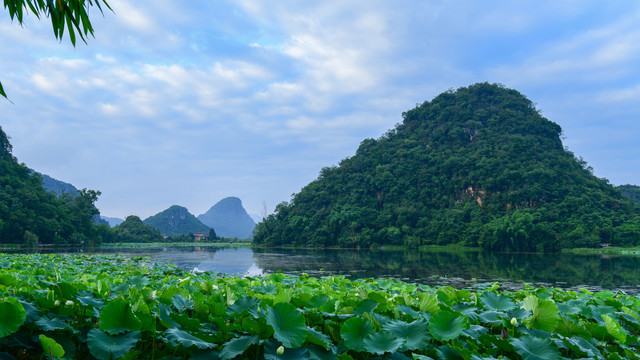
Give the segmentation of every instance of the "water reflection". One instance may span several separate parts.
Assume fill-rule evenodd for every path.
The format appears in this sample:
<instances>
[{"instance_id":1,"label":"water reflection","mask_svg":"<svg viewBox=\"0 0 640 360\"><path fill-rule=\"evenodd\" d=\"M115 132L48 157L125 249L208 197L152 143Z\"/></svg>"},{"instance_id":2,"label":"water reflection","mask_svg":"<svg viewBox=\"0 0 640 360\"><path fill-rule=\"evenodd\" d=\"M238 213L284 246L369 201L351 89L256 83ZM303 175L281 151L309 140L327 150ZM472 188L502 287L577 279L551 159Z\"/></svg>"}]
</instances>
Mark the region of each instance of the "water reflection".
<instances>
[{"instance_id":1,"label":"water reflection","mask_svg":"<svg viewBox=\"0 0 640 360\"><path fill-rule=\"evenodd\" d=\"M344 275L350 278L366 278L391 277L408 281L425 283L434 285L446 284L458 287L467 287L479 282L490 282L497 281L508 287L522 287L523 283L571 288L608 289L620 289L632 293L640 293L640 257L630 256L608 256L549 254L505 254L474 251L383 251L329 250L222 248L208 247L160 247L154 248L101 250L97 253L118 253L128 256L149 256L152 261L173 264L186 271L206 271L245 276L255 276L279 271L292 274L306 273L313 276L334 275Z\"/></svg>"}]
</instances>

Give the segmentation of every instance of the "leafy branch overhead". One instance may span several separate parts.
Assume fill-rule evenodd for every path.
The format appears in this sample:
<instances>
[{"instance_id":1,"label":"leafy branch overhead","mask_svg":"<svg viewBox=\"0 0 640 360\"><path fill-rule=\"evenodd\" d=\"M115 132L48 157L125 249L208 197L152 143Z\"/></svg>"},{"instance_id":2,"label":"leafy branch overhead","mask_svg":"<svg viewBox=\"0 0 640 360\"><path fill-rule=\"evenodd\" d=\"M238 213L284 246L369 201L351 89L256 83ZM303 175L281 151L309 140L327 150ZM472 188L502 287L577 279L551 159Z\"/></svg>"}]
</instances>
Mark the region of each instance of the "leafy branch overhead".
<instances>
[{"instance_id":1,"label":"leafy branch overhead","mask_svg":"<svg viewBox=\"0 0 640 360\"><path fill-rule=\"evenodd\" d=\"M24 17L25 13L32 13L39 19L46 17L50 19L56 39L62 40L66 27L71 42L75 47L76 43L76 36L79 36L85 44L88 35L94 36L94 30L88 15L89 9L94 6L98 8L103 14L103 5L112 10L108 3L104 0L4 0L4 8L7 9L12 20L17 20L21 26L24 21ZM8 97L5 92L0 82L0 95L6 98Z\"/></svg>"}]
</instances>

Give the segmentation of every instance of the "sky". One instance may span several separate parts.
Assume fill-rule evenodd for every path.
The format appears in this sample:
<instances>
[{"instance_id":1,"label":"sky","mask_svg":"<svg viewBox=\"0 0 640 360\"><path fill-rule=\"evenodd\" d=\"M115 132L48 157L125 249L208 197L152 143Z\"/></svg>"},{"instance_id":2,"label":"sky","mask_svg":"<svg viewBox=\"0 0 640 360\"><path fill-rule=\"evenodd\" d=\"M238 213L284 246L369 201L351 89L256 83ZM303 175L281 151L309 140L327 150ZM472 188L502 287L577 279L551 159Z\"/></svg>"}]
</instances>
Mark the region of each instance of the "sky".
<instances>
[{"instance_id":1,"label":"sky","mask_svg":"<svg viewBox=\"0 0 640 360\"><path fill-rule=\"evenodd\" d=\"M24 26L10 20L7 10L0 10L0 80L11 101L0 100L0 125L10 138L14 156L31 168L78 187L102 191L97 206L104 216L123 218L135 214L144 219L173 205L184 206L197 216L225 197L238 196L250 214L269 212L315 178L321 169L354 154L362 139L379 137L403 120L401 114L447 90L482 82L500 83L527 96L548 119L562 126L565 146L592 166L596 176L608 179L613 185L640 183L640 1L532 1L416 0L230 1L208 0L107 0L114 11L89 10L96 34L74 48L67 37L56 41L49 20L27 16Z\"/></svg>"}]
</instances>

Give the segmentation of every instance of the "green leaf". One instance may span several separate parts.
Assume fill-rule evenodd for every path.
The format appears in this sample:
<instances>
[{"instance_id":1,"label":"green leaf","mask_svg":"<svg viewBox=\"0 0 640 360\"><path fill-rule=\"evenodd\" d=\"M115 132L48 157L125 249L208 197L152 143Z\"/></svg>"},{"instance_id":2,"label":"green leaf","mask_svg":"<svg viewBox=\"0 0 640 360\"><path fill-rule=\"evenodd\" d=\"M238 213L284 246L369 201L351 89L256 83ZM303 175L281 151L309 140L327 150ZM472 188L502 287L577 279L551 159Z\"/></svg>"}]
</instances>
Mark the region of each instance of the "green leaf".
<instances>
[{"instance_id":1,"label":"green leaf","mask_svg":"<svg viewBox=\"0 0 640 360\"><path fill-rule=\"evenodd\" d=\"M44 335L39 335L39 339L41 344L44 351L44 355L48 358L48 357L61 358L64 356L65 352L62 346L55 341L55 340Z\"/></svg>"},{"instance_id":2,"label":"green leaf","mask_svg":"<svg viewBox=\"0 0 640 360\"><path fill-rule=\"evenodd\" d=\"M482 323L488 324L492 326L497 326L502 324L502 319L503 319L508 315L503 312L497 311L485 311L479 315L479 318Z\"/></svg>"},{"instance_id":3,"label":"green leaf","mask_svg":"<svg viewBox=\"0 0 640 360\"><path fill-rule=\"evenodd\" d=\"M129 331L136 331L141 329L141 322L132 311L131 306L122 300L117 299L107 304L100 313L100 328L110 334L117 334Z\"/></svg>"},{"instance_id":4,"label":"green leaf","mask_svg":"<svg viewBox=\"0 0 640 360\"><path fill-rule=\"evenodd\" d=\"M607 332L613 337L623 344L627 341L627 334L625 330L621 327L619 323L608 315L600 315L604 321Z\"/></svg>"},{"instance_id":5,"label":"green leaf","mask_svg":"<svg viewBox=\"0 0 640 360\"><path fill-rule=\"evenodd\" d=\"M73 331L73 327L70 325L57 318L51 319L45 316L43 316L35 322L43 331L49 331L69 329Z\"/></svg>"},{"instance_id":6,"label":"green leaf","mask_svg":"<svg viewBox=\"0 0 640 360\"><path fill-rule=\"evenodd\" d=\"M419 298L419 305L420 311L423 311L431 313L435 313L441 310L439 306L437 297L429 294L427 293L420 293Z\"/></svg>"},{"instance_id":7,"label":"green leaf","mask_svg":"<svg viewBox=\"0 0 640 360\"><path fill-rule=\"evenodd\" d=\"M7 95L4 90L1 81L0 84L0 95L7 99L8 99Z\"/></svg>"},{"instance_id":8,"label":"green leaf","mask_svg":"<svg viewBox=\"0 0 640 360\"><path fill-rule=\"evenodd\" d=\"M216 345L205 341L190 334L182 330L174 328L172 328L165 331L165 335L169 342L175 345L179 344L187 348L194 346L201 350L206 349L213 349Z\"/></svg>"},{"instance_id":9,"label":"green leaf","mask_svg":"<svg viewBox=\"0 0 640 360\"><path fill-rule=\"evenodd\" d=\"M410 323L398 320L392 320L383 326L383 330L387 330L396 335L397 338L403 340L403 346L401 347L401 351L412 350L424 350L427 346L430 340L430 336L428 334L428 323L421 318Z\"/></svg>"},{"instance_id":10,"label":"green leaf","mask_svg":"<svg viewBox=\"0 0 640 360\"><path fill-rule=\"evenodd\" d=\"M178 294L177 294L172 297L172 303L174 306L178 311L180 313L184 312L185 310L192 309L194 304L193 300L189 300L185 299L182 295Z\"/></svg>"},{"instance_id":11,"label":"green leaf","mask_svg":"<svg viewBox=\"0 0 640 360\"><path fill-rule=\"evenodd\" d=\"M98 329L94 328L89 331L87 335L87 344L92 355L101 360L107 360L120 358L135 347L140 337L140 332L131 332L126 334L116 335L110 335Z\"/></svg>"},{"instance_id":12,"label":"green leaf","mask_svg":"<svg viewBox=\"0 0 640 360\"><path fill-rule=\"evenodd\" d=\"M491 292L485 292L480 298L480 300L486 309L496 311L509 311L517 307L516 303L507 297L502 295L495 294Z\"/></svg>"},{"instance_id":13,"label":"green leaf","mask_svg":"<svg viewBox=\"0 0 640 360\"><path fill-rule=\"evenodd\" d=\"M358 352L365 351L364 344L364 339L367 338L375 332L374 327L371 322L361 318L353 317L343 323L340 329L340 335L345 342L345 346L350 349Z\"/></svg>"},{"instance_id":14,"label":"green leaf","mask_svg":"<svg viewBox=\"0 0 640 360\"><path fill-rule=\"evenodd\" d=\"M254 344L258 344L259 338L256 334L253 336L243 336L236 338L232 339L223 345L222 350L219 355L222 360L232 359L239 355L243 354L247 348Z\"/></svg>"},{"instance_id":15,"label":"green leaf","mask_svg":"<svg viewBox=\"0 0 640 360\"><path fill-rule=\"evenodd\" d=\"M449 311L440 311L432 316L429 320L429 329L432 336L441 341L447 341L458 337L464 330L469 328L469 323L466 317L454 313Z\"/></svg>"},{"instance_id":16,"label":"green leaf","mask_svg":"<svg viewBox=\"0 0 640 360\"><path fill-rule=\"evenodd\" d=\"M526 335L519 338L510 338L509 341L519 355L525 360L559 360L562 358L560 353L555 344L551 340L535 337L530 335Z\"/></svg>"},{"instance_id":17,"label":"green leaf","mask_svg":"<svg viewBox=\"0 0 640 360\"><path fill-rule=\"evenodd\" d=\"M360 301L355 307L353 313L357 315L358 315L362 314L366 312L370 312L378 306L378 302L372 299L367 299Z\"/></svg>"},{"instance_id":18,"label":"green leaf","mask_svg":"<svg viewBox=\"0 0 640 360\"><path fill-rule=\"evenodd\" d=\"M528 329L537 329L551 332L554 331L560 319L557 305L552 300L544 300L540 301L535 295L528 295L523 301L522 308L529 311L532 311L532 315L524 319L524 322Z\"/></svg>"},{"instance_id":19,"label":"green leaf","mask_svg":"<svg viewBox=\"0 0 640 360\"><path fill-rule=\"evenodd\" d=\"M241 314L245 311L248 311L259 304L259 300L257 298L249 297L242 297L236 301L233 305L229 306L227 313L232 315L235 314Z\"/></svg>"},{"instance_id":20,"label":"green leaf","mask_svg":"<svg viewBox=\"0 0 640 360\"><path fill-rule=\"evenodd\" d=\"M267 323L272 326L275 332L274 337L281 342L285 347L294 348L301 346L305 341L307 334L307 328L304 316L295 306L289 303L276 303L273 307L269 307L266 316Z\"/></svg>"},{"instance_id":21,"label":"green leaf","mask_svg":"<svg viewBox=\"0 0 640 360\"><path fill-rule=\"evenodd\" d=\"M569 343L569 345L574 347L580 352L587 355L587 357L592 358L602 359L603 358L602 354L595 346L585 339L579 336L574 336L570 338L565 338L565 341Z\"/></svg>"},{"instance_id":22,"label":"green leaf","mask_svg":"<svg viewBox=\"0 0 640 360\"><path fill-rule=\"evenodd\" d=\"M16 332L25 321L26 319L26 312L22 304L15 297L8 297L0 302L0 319L0 338L10 335Z\"/></svg>"},{"instance_id":23,"label":"green leaf","mask_svg":"<svg viewBox=\"0 0 640 360\"><path fill-rule=\"evenodd\" d=\"M365 350L370 353L374 353L380 355L384 354L388 352L393 353L397 351L402 345L404 341L398 338L392 333L388 331L383 331L372 334L369 338L363 340Z\"/></svg>"}]
</instances>

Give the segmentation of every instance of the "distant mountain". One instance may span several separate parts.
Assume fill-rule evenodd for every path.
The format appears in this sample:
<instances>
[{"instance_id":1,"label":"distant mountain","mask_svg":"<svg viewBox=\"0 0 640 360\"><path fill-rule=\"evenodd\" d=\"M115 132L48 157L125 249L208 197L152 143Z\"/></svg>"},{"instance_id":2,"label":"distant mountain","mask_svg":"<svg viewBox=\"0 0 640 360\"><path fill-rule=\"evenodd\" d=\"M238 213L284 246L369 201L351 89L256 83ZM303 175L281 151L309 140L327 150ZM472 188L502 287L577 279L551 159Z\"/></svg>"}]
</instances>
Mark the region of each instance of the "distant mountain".
<instances>
[{"instance_id":1,"label":"distant mountain","mask_svg":"<svg viewBox=\"0 0 640 360\"><path fill-rule=\"evenodd\" d=\"M228 197L221 200L213 206L205 213L198 216L200 221L208 226L213 227L218 236L228 238L237 238L244 239L251 238L256 224L243 207L240 199L236 197Z\"/></svg>"},{"instance_id":2,"label":"distant mountain","mask_svg":"<svg viewBox=\"0 0 640 360\"><path fill-rule=\"evenodd\" d=\"M174 205L169 208L159 213L144 220L143 223L151 226L163 234L171 236L178 236L188 234L192 234L197 232L201 232L208 235L210 228L199 220L185 208L177 205Z\"/></svg>"},{"instance_id":3,"label":"distant mountain","mask_svg":"<svg viewBox=\"0 0 640 360\"><path fill-rule=\"evenodd\" d=\"M100 216L102 220L106 221L109 225L109 226L114 227L124 222L124 219L113 217Z\"/></svg>"},{"instance_id":4,"label":"distant mountain","mask_svg":"<svg viewBox=\"0 0 640 360\"><path fill-rule=\"evenodd\" d=\"M72 196L78 195L78 189L73 185L56 179L44 174L39 173L42 177L42 185L47 191L56 193L59 197L62 193L66 193Z\"/></svg>"}]
</instances>

